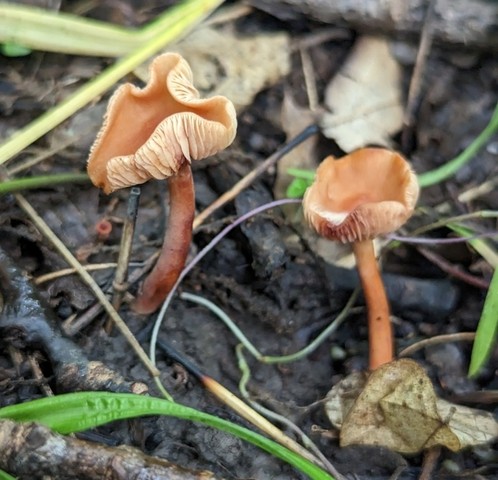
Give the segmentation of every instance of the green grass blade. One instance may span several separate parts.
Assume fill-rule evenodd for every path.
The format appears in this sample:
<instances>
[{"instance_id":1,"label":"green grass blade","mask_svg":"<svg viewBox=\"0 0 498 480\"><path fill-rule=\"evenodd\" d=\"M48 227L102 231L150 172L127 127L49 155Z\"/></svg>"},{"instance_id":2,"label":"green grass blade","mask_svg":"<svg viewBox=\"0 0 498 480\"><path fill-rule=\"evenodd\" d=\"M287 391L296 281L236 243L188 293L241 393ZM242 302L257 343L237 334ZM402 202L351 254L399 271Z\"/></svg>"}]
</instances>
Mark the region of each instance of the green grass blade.
<instances>
[{"instance_id":1,"label":"green grass blade","mask_svg":"<svg viewBox=\"0 0 498 480\"><path fill-rule=\"evenodd\" d=\"M462 167L475 156L478 152L491 138L498 130L498 103L488 124L482 132L471 143L462 153L450 161L438 168L418 175L419 184L422 188L439 183L451 177Z\"/></svg>"},{"instance_id":2,"label":"green grass blade","mask_svg":"<svg viewBox=\"0 0 498 480\"><path fill-rule=\"evenodd\" d=\"M18 421L37 421L61 433L70 433L89 429L116 420L125 419L148 415L164 415L202 423L234 435L257 446L267 452L285 461L307 475L313 480L334 480L331 476L320 468L295 453L257 433L233 423L179 404L153 397L149 397L130 394L121 394L102 392L80 392L45 398L7 407L0 409L0 418L8 418Z\"/></svg>"},{"instance_id":3,"label":"green grass blade","mask_svg":"<svg viewBox=\"0 0 498 480\"><path fill-rule=\"evenodd\" d=\"M59 174L44 175L0 181L0 195L29 189L33 189L44 188L69 183L82 183L91 181L86 173L63 173Z\"/></svg>"},{"instance_id":4,"label":"green grass blade","mask_svg":"<svg viewBox=\"0 0 498 480\"><path fill-rule=\"evenodd\" d=\"M470 364L468 373L470 377L477 375L488 359L496 342L498 330L498 267L494 272L484 305L477 329L472 351Z\"/></svg>"},{"instance_id":5,"label":"green grass blade","mask_svg":"<svg viewBox=\"0 0 498 480\"><path fill-rule=\"evenodd\" d=\"M6 472L2 470L0 470L0 480L15 480L17 479Z\"/></svg>"},{"instance_id":6,"label":"green grass blade","mask_svg":"<svg viewBox=\"0 0 498 480\"><path fill-rule=\"evenodd\" d=\"M141 39L135 30L125 28L108 23L76 16L67 13L52 11L31 6L0 3L0 43L16 44L30 49L72 54L104 56L122 56L138 45Z\"/></svg>"}]
</instances>

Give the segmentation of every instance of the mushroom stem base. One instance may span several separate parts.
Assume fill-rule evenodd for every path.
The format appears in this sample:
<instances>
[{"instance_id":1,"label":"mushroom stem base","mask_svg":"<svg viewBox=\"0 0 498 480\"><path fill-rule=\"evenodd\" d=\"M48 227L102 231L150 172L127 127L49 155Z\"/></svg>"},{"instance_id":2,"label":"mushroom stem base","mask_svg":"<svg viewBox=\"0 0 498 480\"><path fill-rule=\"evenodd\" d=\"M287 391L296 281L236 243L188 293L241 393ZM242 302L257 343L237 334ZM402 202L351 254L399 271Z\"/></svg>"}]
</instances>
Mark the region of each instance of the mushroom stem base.
<instances>
[{"instance_id":1,"label":"mushroom stem base","mask_svg":"<svg viewBox=\"0 0 498 480\"><path fill-rule=\"evenodd\" d=\"M195 197L192 173L190 165L186 159L176 175L168 178L168 182L170 205L168 223L160 255L153 269L143 283L141 290L132 307L137 313L146 314L152 313L158 309L175 283L185 264L192 238L192 228L195 211Z\"/></svg>"},{"instance_id":2,"label":"mushroom stem base","mask_svg":"<svg viewBox=\"0 0 498 480\"><path fill-rule=\"evenodd\" d=\"M364 240L353 243L353 249L359 274L363 289L368 312L369 352L369 366L372 371L380 366L393 360L394 352L393 343L393 333L390 318L389 306L383 282L375 255L374 248L372 240Z\"/></svg>"}]
</instances>

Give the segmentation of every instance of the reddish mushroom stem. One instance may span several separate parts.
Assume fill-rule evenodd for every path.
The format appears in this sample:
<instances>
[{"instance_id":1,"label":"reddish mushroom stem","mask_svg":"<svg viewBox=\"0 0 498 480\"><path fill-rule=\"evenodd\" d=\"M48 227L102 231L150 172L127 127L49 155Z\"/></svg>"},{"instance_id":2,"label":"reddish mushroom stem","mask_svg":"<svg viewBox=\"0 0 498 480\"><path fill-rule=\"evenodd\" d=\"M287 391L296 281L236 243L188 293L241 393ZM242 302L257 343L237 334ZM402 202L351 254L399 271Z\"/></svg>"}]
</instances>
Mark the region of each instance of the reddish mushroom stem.
<instances>
[{"instance_id":1,"label":"reddish mushroom stem","mask_svg":"<svg viewBox=\"0 0 498 480\"><path fill-rule=\"evenodd\" d=\"M353 249L368 311L369 353L369 366L372 371L380 366L393 360L394 350L393 332L390 317L389 306L383 282L375 255L373 244L372 240L357 241L353 243Z\"/></svg>"},{"instance_id":2,"label":"reddish mushroom stem","mask_svg":"<svg viewBox=\"0 0 498 480\"><path fill-rule=\"evenodd\" d=\"M147 314L154 312L161 304L175 283L183 268L187 257L192 237L192 227L195 211L195 194L191 168L189 162L185 160L176 175L168 177L169 199L170 205L168 223L160 255L153 269L144 281L140 292L133 305L133 309L138 313Z\"/></svg>"}]
</instances>

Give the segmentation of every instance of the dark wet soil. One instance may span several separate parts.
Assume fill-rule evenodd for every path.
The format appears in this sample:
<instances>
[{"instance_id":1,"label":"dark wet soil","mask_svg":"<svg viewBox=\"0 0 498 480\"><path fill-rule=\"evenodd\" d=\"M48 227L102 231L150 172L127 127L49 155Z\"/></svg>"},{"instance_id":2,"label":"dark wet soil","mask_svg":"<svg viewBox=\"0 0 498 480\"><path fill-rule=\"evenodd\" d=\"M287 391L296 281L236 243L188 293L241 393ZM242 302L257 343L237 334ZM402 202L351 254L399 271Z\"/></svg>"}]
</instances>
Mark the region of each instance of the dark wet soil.
<instances>
[{"instance_id":1,"label":"dark wet soil","mask_svg":"<svg viewBox=\"0 0 498 480\"><path fill-rule=\"evenodd\" d=\"M232 231L186 278L180 289L203 296L222 308L264 355L290 354L307 345L343 308L357 281L355 274L324 264L280 211L274 211ZM252 375L248 388L257 401L296 423L311 437L339 471L350 478L387 479L401 466L400 479L419 478L423 455L408 458L376 447L340 447L320 404L331 387L349 373L367 368L367 331L364 311L350 316L345 324L313 353L297 362L266 366L247 356ZM458 154L484 129L496 102L496 61L489 52L436 47L431 52L424 78L424 87L409 150L405 151L419 173L433 168ZM486 291L448 275L411 246L403 245L385 254L384 268L393 309L397 349L433 335L476 330ZM110 445L124 443L140 446L144 451L193 468L208 469L228 479L303 479L291 468L234 437L204 427L171 418L149 418L130 424L122 422L99 428L99 440ZM126 212L127 191L106 197L87 183L24 192L28 200L62 240L84 263L116 262L123 219ZM0 57L0 138L4 139L71 93L108 64L106 60L35 53L20 59ZM286 139L278 120L284 87L293 89L296 99L304 98L302 73L296 53L290 76L257 96L253 105L240 115L238 137L229 151L195 168L197 206L200 211L278 148ZM160 335L209 375L236 393L241 375L234 351L238 341L212 312L176 297L169 310ZM445 204L444 216L495 208L498 203L496 190L463 204L456 199L459 194L497 174L496 142L492 142L451 180L424 190L419 203L425 213L414 218L407 231L440 217L436 207ZM89 146L99 126L103 102L90 107L20 154L15 162L54 150L49 156L22 175L84 170ZM35 227L10 194L0 198L0 245L18 267L34 278L67 266ZM438 394L447 398L498 386L492 360L476 380L465 377L472 345L461 342L432 348L415 356L433 378ZM72 338L91 360L98 360L130 380L145 382L155 391L149 375L120 334L104 332L105 317L100 315ZM164 184L151 182L142 188L132 262L144 262L161 244L167 192ZM209 394L182 368L158 351L158 362L163 381L177 401L237 422L245 423ZM194 236L191 255L204 246L231 218L272 199L273 169L231 203L216 213ZM39 293L47 300L59 325L72 315L83 315L96 301L75 275L40 284ZM497 459L487 446L458 453L442 452L433 478L487 478L498 475ZM2 406L42 396L41 390L33 383L24 357L15 370L12 353L5 344L0 359L0 386ZM357 32L350 31L348 38L314 46L309 52L316 61L320 92L347 53ZM323 26L302 18L287 24L260 12L239 20L239 28L249 31L284 29L301 36ZM433 249L448 262L489 282L491 270L466 244ZM91 12L98 17L126 24L147 20L155 11L139 9L138 2L121 2ZM154 317L136 316L125 304L120 311L127 324L147 349ZM103 217L111 219L113 230L105 242L97 239L94 227ZM112 287L113 269L92 273L104 290ZM45 376L53 380L54 370L43 351L39 355ZM404 84L408 88L414 56L404 59ZM338 146L322 138L322 149L337 152ZM480 221L481 228L496 229L492 222ZM447 236L450 232L440 228L435 235ZM491 410L488 404L471 405Z\"/></svg>"}]
</instances>

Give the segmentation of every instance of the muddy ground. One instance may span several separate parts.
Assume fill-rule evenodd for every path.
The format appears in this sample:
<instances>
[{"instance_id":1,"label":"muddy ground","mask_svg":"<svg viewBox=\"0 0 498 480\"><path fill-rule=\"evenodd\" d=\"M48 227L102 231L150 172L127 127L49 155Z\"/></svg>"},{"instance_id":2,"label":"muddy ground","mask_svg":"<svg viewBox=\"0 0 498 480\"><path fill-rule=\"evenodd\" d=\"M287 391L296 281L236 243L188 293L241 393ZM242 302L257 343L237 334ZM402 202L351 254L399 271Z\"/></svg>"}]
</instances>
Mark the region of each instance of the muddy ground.
<instances>
[{"instance_id":1,"label":"muddy ground","mask_svg":"<svg viewBox=\"0 0 498 480\"><path fill-rule=\"evenodd\" d=\"M199 294L221 306L264 355L289 354L307 345L343 308L355 284L355 276L330 266L313 253L297 228L277 209L250 222L244 230L236 228L187 276L180 290ZM284 365L262 365L247 355L251 370L250 393L262 404L292 420L307 433L342 474L355 479L387 479L397 471L399 479L419 478L424 455L407 457L377 447L341 447L320 403L333 385L349 373L367 368L368 356L365 311L350 316L337 332L308 357ZM496 98L497 63L488 49L436 44L431 50L423 77L424 86L413 130L404 151L418 172L427 171L458 155L483 129L491 116ZM436 334L475 331L492 269L464 243L450 246L428 247L449 265L483 280L480 288L445 272L412 245L402 245L385 253L384 262L393 309L397 350ZM211 429L171 418L148 418L133 423L117 422L84 436L110 445L129 444L187 467L211 470L225 479L298 479L304 476L247 443ZM24 192L27 199L82 263L116 262L128 194L125 190L107 197L87 183ZM291 73L274 86L261 92L239 116L238 138L227 151L194 168L199 212L282 145L286 138L279 119L284 89L291 89L298 101L304 102L303 75L298 54L293 53ZM108 60L35 52L24 58L0 57L0 138L4 139L57 103L109 64ZM177 297L169 310L160 335L208 374L236 393L240 376L234 351L238 341L211 312ZM424 190L419 201L422 213L414 217L406 232L439 218L435 207L446 202L445 216L497 208L498 198L495 190L462 204L457 195L497 175L497 144L494 140L450 180ZM107 94L77 122L67 123L20 154L13 162L17 163L51 151L44 160L18 176L83 171L90 144L98 127ZM11 194L0 198L0 246L31 279L67 267L62 258L39 233ZM472 344L459 341L420 351L413 356L427 369L441 397L458 400L473 392L498 388L492 359L476 380L465 377ZM156 392L149 375L120 334L105 332L106 316L101 314L72 337L91 360L98 360L132 380L145 382ZM167 192L163 182L150 182L143 187L132 256L132 270L158 250L165 224ZM234 421L245 423L203 389L184 369L158 351L158 363L164 384L180 402ZM272 199L275 170L269 170L233 202L216 212L195 234L190 256L207 244L231 218ZM73 315L81 316L96 303L94 297L76 276L67 276L43 283L37 287L54 312L60 326ZM22 349L20 358L5 343L0 358L1 405L13 404L42 396ZM487 446L454 453L443 449L432 478L491 478L498 473L498 460ZM310 58L315 62L319 95L346 56L359 31L347 28L345 37L310 46ZM248 33L283 30L297 37L307 35L325 26L299 14L286 22L261 11L235 20L238 30ZM158 11L139 7L140 2L119 1L90 11L91 16L128 25L143 23ZM119 313L147 349L154 317L134 315L125 302ZM417 43L397 35L406 95L413 68ZM43 349L36 356L50 385L58 392L53 370ZM114 269L91 273L105 291L111 289ZM106 240L98 240L94 227L103 218L110 219L113 229ZM320 151L338 153L340 148L332 141L320 138ZM492 220L480 220L479 228L496 230ZM432 234L442 238L451 234L443 227ZM468 404L492 411L493 406L480 402ZM271 248L262 244L262 236L273 239ZM71 9L70 2L61 2L64 9ZM394 139L400 149L401 134ZM279 259L271 253L281 248ZM137 283L128 290L136 293Z\"/></svg>"}]
</instances>

